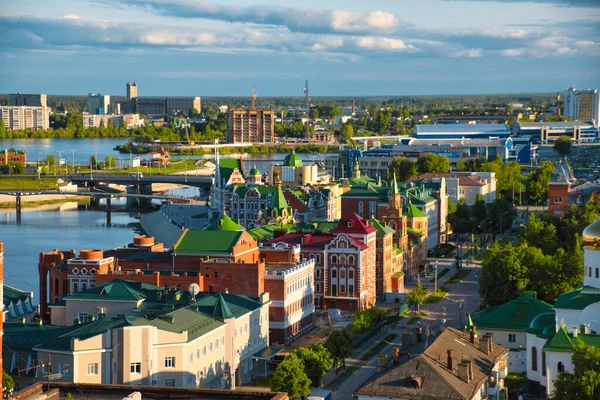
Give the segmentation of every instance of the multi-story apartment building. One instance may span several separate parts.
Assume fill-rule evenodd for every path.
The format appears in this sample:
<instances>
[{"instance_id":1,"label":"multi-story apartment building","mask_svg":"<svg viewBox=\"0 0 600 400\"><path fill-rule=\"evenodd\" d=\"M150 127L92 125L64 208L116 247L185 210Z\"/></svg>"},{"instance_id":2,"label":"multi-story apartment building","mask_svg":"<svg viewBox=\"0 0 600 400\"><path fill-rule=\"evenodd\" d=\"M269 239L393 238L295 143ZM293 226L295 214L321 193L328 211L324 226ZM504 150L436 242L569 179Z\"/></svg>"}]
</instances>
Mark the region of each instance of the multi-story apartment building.
<instances>
[{"instance_id":1,"label":"multi-story apartment building","mask_svg":"<svg viewBox=\"0 0 600 400\"><path fill-rule=\"evenodd\" d=\"M376 229L370 225L356 214L351 214L340 222L330 233L318 232L307 233L299 232L283 234L261 244L261 255L268 262L273 259L272 252L276 253L275 261L281 257L281 251L286 248L291 253L299 244L302 260L315 260L315 307L322 309L337 308L348 311L354 311L369 308L376 302Z\"/></svg>"},{"instance_id":2,"label":"multi-story apartment building","mask_svg":"<svg viewBox=\"0 0 600 400\"><path fill-rule=\"evenodd\" d=\"M9 94L9 105L14 106L28 106L43 107L47 107L47 94L29 94L17 93L15 94Z\"/></svg>"},{"instance_id":3,"label":"multi-story apartment building","mask_svg":"<svg viewBox=\"0 0 600 400\"><path fill-rule=\"evenodd\" d=\"M166 97L165 102L166 107L166 111L168 115L176 115L182 113L188 115L191 110L195 110L198 114L201 110L201 98L197 96L195 97Z\"/></svg>"},{"instance_id":4,"label":"multi-story apartment building","mask_svg":"<svg viewBox=\"0 0 600 400\"><path fill-rule=\"evenodd\" d=\"M269 310L269 320L271 341L288 345L294 340L313 329L313 315L315 310L314 301L314 275L315 261L311 259L300 262L300 246L296 246L295 252L296 256L294 260L285 259L280 262L271 262L267 264L265 271L265 278L264 282L265 292L269 293L271 304Z\"/></svg>"},{"instance_id":5,"label":"multi-story apartment building","mask_svg":"<svg viewBox=\"0 0 600 400\"><path fill-rule=\"evenodd\" d=\"M106 95L90 93L88 96L88 112L91 114L109 114L112 112L110 100L110 95Z\"/></svg>"},{"instance_id":6,"label":"multi-story apartment building","mask_svg":"<svg viewBox=\"0 0 600 400\"><path fill-rule=\"evenodd\" d=\"M26 129L41 130L49 129L49 120L51 109L45 106L0 106L0 117L3 119L6 129L11 130L22 130Z\"/></svg>"},{"instance_id":7,"label":"multi-story apartment building","mask_svg":"<svg viewBox=\"0 0 600 400\"><path fill-rule=\"evenodd\" d=\"M266 292L255 298L226 293L198 293L192 303L171 311L162 311L157 317L130 316L102 317L98 320L66 327L13 324L6 335L10 345L26 342L28 346L15 346L21 349L19 353L11 348L12 361L6 369L11 372L17 369L32 368L37 371L39 364L45 364L51 360L51 369L44 365L42 373L60 373L58 382L106 384L151 385L174 387L189 387L227 388L249 382L258 363L253 356L269 348L269 298ZM96 295L99 300L122 303L118 296L106 291ZM37 360L33 364L24 360Z\"/></svg>"},{"instance_id":8,"label":"multi-story apartment building","mask_svg":"<svg viewBox=\"0 0 600 400\"><path fill-rule=\"evenodd\" d=\"M227 139L228 143L270 143L274 141L274 125L275 115L274 110L242 109L228 110L227 117Z\"/></svg>"},{"instance_id":9,"label":"multi-story apartment building","mask_svg":"<svg viewBox=\"0 0 600 400\"><path fill-rule=\"evenodd\" d=\"M600 93L597 89L579 90L575 89L575 87L570 87L565 90L564 95L564 115L578 121L593 121L594 126L598 129L598 125L600 116Z\"/></svg>"},{"instance_id":10,"label":"multi-story apartment building","mask_svg":"<svg viewBox=\"0 0 600 400\"><path fill-rule=\"evenodd\" d=\"M93 127L108 126L109 122L115 126L123 126L128 129L133 129L138 127L144 124L144 120L140 118L139 114L112 115L93 114L85 113L82 115L83 125L85 128L89 127Z\"/></svg>"},{"instance_id":11,"label":"multi-story apartment building","mask_svg":"<svg viewBox=\"0 0 600 400\"><path fill-rule=\"evenodd\" d=\"M3 340L4 332L3 328L4 318L4 305L0 311L0 365L3 365ZM4 295L4 287L3 272L4 266L3 261L4 263L3 254L3 242L0 241L0 296L1 294L3 299ZM0 379L0 391L2 391L2 379Z\"/></svg>"},{"instance_id":12,"label":"multi-story apartment building","mask_svg":"<svg viewBox=\"0 0 600 400\"><path fill-rule=\"evenodd\" d=\"M152 116L163 116L167 114L166 108L165 97L152 97L146 96L144 97L138 97L134 99L136 112L143 115Z\"/></svg>"}]
</instances>

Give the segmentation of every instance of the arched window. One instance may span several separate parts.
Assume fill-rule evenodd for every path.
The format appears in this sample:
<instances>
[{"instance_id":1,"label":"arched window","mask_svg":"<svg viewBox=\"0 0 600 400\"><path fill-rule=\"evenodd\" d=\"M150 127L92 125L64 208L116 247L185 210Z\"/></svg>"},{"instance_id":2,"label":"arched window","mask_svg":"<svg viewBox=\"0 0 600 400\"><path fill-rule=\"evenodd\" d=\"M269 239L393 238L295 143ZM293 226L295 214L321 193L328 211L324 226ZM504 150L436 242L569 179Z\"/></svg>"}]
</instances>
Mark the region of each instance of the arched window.
<instances>
[{"instance_id":1,"label":"arched window","mask_svg":"<svg viewBox=\"0 0 600 400\"><path fill-rule=\"evenodd\" d=\"M595 272L595 278L599 278L600 276L600 268L596 267Z\"/></svg>"},{"instance_id":2,"label":"arched window","mask_svg":"<svg viewBox=\"0 0 600 400\"><path fill-rule=\"evenodd\" d=\"M322 278L321 277L321 270L322 269L319 268L315 269L315 277L318 279Z\"/></svg>"},{"instance_id":3,"label":"arched window","mask_svg":"<svg viewBox=\"0 0 600 400\"><path fill-rule=\"evenodd\" d=\"M332 268L331 271L331 278L337 278L337 268Z\"/></svg>"},{"instance_id":4,"label":"arched window","mask_svg":"<svg viewBox=\"0 0 600 400\"><path fill-rule=\"evenodd\" d=\"M394 229L392 230L396 231L397 227L395 222L394 221L390 221L389 225L391 229Z\"/></svg>"},{"instance_id":5,"label":"arched window","mask_svg":"<svg viewBox=\"0 0 600 400\"><path fill-rule=\"evenodd\" d=\"M536 371L538 370L537 361L537 349L534 345L531 350L531 351L532 371Z\"/></svg>"},{"instance_id":6,"label":"arched window","mask_svg":"<svg viewBox=\"0 0 600 400\"><path fill-rule=\"evenodd\" d=\"M338 263L337 256L338 255L333 254L331 257L331 263L336 264Z\"/></svg>"},{"instance_id":7,"label":"arched window","mask_svg":"<svg viewBox=\"0 0 600 400\"><path fill-rule=\"evenodd\" d=\"M346 257L345 255L341 255L339 258L339 264L346 264Z\"/></svg>"},{"instance_id":8,"label":"arched window","mask_svg":"<svg viewBox=\"0 0 600 400\"><path fill-rule=\"evenodd\" d=\"M562 362L558 362L557 367L557 371L560 372L564 372L564 364Z\"/></svg>"},{"instance_id":9,"label":"arched window","mask_svg":"<svg viewBox=\"0 0 600 400\"><path fill-rule=\"evenodd\" d=\"M348 258L348 264L350 265L354 265L355 261L355 257L353 255L349 255Z\"/></svg>"}]
</instances>

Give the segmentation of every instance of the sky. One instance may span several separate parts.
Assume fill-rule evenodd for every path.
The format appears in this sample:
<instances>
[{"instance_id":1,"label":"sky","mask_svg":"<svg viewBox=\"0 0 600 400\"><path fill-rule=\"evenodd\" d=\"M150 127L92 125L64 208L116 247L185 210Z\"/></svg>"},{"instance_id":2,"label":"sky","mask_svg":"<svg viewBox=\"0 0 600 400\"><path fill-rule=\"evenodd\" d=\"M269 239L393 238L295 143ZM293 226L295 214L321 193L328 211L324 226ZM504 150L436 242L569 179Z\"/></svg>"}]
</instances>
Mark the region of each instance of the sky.
<instances>
[{"instance_id":1,"label":"sky","mask_svg":"<svg viewBox=\"0 0 600 400\"><path fill-rule=\"evenodd\" d=\"M572 85L584 89L600 86L600 0L475 0L278 0L128 0L1 0L0 15L0 93L18 92L75 95L94 93L125 95L125 83L137 81L139 95L249 96L254 85L258 96L302 96L305 79L309 81L309 93L314 96L338 96L460 94L558 92Z\"/></svg>"}]
</instances>

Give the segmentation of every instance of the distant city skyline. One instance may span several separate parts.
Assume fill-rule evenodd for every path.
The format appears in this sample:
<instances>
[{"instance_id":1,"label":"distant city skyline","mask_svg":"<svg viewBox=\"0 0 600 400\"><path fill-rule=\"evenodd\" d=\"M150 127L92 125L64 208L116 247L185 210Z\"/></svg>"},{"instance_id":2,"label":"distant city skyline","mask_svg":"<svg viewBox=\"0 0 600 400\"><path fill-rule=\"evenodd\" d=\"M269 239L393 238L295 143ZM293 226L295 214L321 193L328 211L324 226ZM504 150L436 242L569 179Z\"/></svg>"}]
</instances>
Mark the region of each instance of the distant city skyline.
<instances>
[{"instance_id":1,"label":"distant city skyline","mask_svg":"<svg viewBox=\"0 0 600 400\"><path fill-rule=\"evenodd\" d=\"M216 1L166 0L65 0L61 2L5 0L0 15L0 93L46 93L52 95L86 95L91 92L125 96L126 81L137 82L140 96L249 96L254 84L258 96L302 96L303 81L308 78L312 96L393 96L412 95L559 92L572 85L584 89L600 86L600 2L593 0L517 0L495 1L431 0L393 2L384 0L358 1L329 0L326 4L317 0L262 1L222 0Z\"/></svg>"}]
</instances>

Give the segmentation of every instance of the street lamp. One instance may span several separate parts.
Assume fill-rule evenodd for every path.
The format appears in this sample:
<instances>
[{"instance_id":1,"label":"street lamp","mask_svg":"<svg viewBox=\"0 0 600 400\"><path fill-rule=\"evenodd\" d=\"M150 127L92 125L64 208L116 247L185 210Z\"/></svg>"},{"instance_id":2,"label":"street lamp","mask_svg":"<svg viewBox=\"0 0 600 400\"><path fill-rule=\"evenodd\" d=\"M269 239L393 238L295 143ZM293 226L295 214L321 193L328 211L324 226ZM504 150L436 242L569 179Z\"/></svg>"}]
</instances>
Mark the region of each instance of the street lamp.
<instances>
[{"instance_id":1,"label":"street lamp","mask_svg":"<svg viewBox=\"0 0 600 400\"><path fill-rule=\"evenodd\" d=\"M75 174L75 168L74 159L74 155L76 150L74 148L72 151L71 149L72 155L72 162L73 174Z\"/></svg>"},{"instance_id":2,"label":"street lamp","mask_svg":"<svg viewBox=\"0 0 600 400\"><path fill-rule=\"evenodd\" d=\"M434 289L434 294L437 294L437 290L438 274L438 265L439 261L437 259L435 262L435 282L434 286L435 290Z\"/></svg>"}]
</instances>

